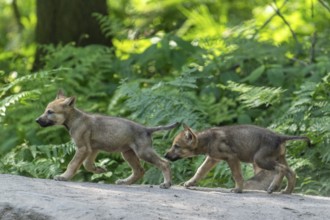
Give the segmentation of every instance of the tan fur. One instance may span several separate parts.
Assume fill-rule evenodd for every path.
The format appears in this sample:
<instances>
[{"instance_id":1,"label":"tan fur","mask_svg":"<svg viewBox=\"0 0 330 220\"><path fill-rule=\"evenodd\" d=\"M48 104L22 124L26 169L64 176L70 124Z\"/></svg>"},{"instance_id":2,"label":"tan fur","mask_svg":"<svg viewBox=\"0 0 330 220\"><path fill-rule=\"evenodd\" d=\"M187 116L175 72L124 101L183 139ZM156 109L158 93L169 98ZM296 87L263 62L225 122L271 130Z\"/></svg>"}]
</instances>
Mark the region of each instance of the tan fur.
<instances>
[{"instance_id":1,"label":"tan fur","mask_svg":"<svg viewBox=\"0 0 330 220\"><path fill-rule=\"evenodd\" d=\"M235 181L235 187L232 191L238 193L242 192L243 188L265 187L268 183L267 193L271 193L279 188L284 176L288 179L288 184L283 193L291 194L294 189L296 179L296 175L288 165L285 158L285 147L284 142L288 140L297 140L301 139L309 142L309 139L305 137L279 135L267 129L250 125L244 125L217 127L208 129L202 132L195 132L188 126L184 124L184 130L177 135L174 139L173 144L164 157L173 161L181 158L190 157L201 154L206 154L206 159L198 169L193 177L183 184L187 187L195 185L200 180L221 160L225 160L228 164L232 172L233 177ZM253 163L256 176L245 183L245 187L241 169L240 162Z\"/></svg>"},{"instance_id":2,"label":"tan fur","mask_svg":"<svg viewBox=\"0 0 330 220\"><path fill-rule=\"evenodd\" d=\"M156 131L161 130L168 130L176 127L178 123L167 126L161 126L152 128L148 128L129 120L121 118L89 114L81 111L74 107L75 101L75 97L65 97L61 91L59 91L55 100L48 104L45 111L36 121L43 127L55 125L62 125L66 127L76 145L76 153L63 174L53 177L57 180L68 180L72 178L83 163L86 170L95 173L102 173L107 171L103 168L95 167L94 162L99 151L114 152L121 152L124 159L128 162L132 169L132 174L125 179L118 180L116 184L131 184L135 182L143 176L144 172L139 159L142 159L156 166L162 171L164 178L164 182L159 186L162 188L169 188L171 185L171 175L168 161L159 157L152 147L152 141L151 134Z\"/></svg>"}]
</instances>

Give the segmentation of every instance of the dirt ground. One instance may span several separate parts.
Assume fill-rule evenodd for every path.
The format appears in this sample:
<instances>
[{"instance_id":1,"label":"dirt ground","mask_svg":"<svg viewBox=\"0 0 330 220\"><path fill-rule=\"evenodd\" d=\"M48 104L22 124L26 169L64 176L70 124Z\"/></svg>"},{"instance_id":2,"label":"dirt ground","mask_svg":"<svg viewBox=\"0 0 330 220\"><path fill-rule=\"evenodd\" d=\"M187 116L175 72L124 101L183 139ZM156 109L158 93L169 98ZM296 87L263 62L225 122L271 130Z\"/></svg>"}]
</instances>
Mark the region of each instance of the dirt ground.
<instances>
[{"instance_id":1,"label":"dirt ground","mask_svg":"<svg viewBox=\"0 0 330 220\"><path fill-rule=\"evenodd\" d=\"M157 186L141 185L124 186L104 184L69 182L59 182L51 180L29 178L11 175L0 175L0 220L33 219L39 220L48 219L63 219L96 220L103 219L138 220L187 219L191 220L198 219L216 219L237 220L242 219L246 220L295 219L330 219L330 198L326 197L307 196L295 194L291 195L273 194L269 195L264 192L249 191L242 194L234 194L225 189L215 188L202 188L186 189L179 186L175 186L169 189L161 189Z\"/></svg>"}]
</instances>

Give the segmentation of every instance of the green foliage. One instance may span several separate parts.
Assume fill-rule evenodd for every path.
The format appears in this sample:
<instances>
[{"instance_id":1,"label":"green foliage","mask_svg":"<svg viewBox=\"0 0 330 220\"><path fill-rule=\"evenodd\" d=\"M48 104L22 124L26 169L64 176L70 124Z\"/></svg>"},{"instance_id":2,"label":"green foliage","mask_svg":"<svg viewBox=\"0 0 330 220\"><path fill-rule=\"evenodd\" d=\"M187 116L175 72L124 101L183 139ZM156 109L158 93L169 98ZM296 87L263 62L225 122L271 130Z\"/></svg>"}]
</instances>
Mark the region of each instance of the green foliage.
<instances>
[{"instance_id":1,"label":"green foliage","mask_svg":"<svg viewBox=\"0 0 330 220\"><path fill-rule=\"evenodd\" d=\"M183 122L184 121L188 123L192 122L205 121L206 114L194 98L194 94L193 90L197 88L196 81L198 78L195 68L187 68L189 67L183 69L181 75L169 81L160 82L157 80L136 80L131 82L123 81L118 89L114 99L126 99L125 104L132 112L131 117L136 120L139 119L143 119L142 123L155 125L164 123L171 120L175 119L175 121Z\"/></svg>"},{"instance_id":2,"label":"green foliage","mask_svg":"<svg viewBox=\"0 0 330 220\"><path fill-rule=\"evenodd\" d=\"M30 0L18 4L23 11L22 18L25 28L23 32L10 29L10 35L21 34L22 43L10 50L8 46L12 44L11 37L0 38L0 92L0 152L0 172L44 178L50 178L64 171L74 152L74 146L64 128L57 127L41 128L33 121L44 111L46 104L54 98L59 87L64 89L68 95L77 95L77 107L86 111L128 118L148 126L154 126L178 121L188 123L193 129L201 130L209 127L230 124L251 123L267 127L281 133L309 136L314 146L310 148L298 141L288 144L288 161L298 176L296 191L304 193L330 196L330 154L328 148L330 140L329 114L330 74L329 12L324 1L280 1L269 3L260 0L238 1L155 1L109 1L110 17L94 14L106 36L112 39L113 48L96 45L78 47L73 44L43 46L48 55L44 57L45 68L32 74L29 70L32 66L34 47L31 38L36 18L32 11L34 4ZM112 183L117 179L127 177L131 170L118 153L107 154L103 153L97 158L96 165L107 168L109 172L102 174L91 174L81 168L75 177L76 181L90 181ZM174 183L181 184L192 176L205 157L200 156L174 162L171 166ZM234 187L230 171L226 163L220 162L199 185L214 187ZM162 156L171 145L172 139L181 128L168 132L159 132L154 135L154 148ZM146 173L140 184L159 184L163 177L160 171L153 166L143 162ZM0 3L5 8L0 13L0 18L5 21L0 26L0 36L6 32L6 25L15 23L10 17L9 3ZM246 179L252 175L252 167L244 164L243 169ZM281 14L276 13L276 7Z\"/></svg>"},{"instance_id":3,"label":"green foliage","mask_svg":"<svg viewBox=\"0 0 330 220\"><path fill-rule=\"evenodd\" d=\"M330 76L329 71L319 83L311 82L306 82L302 84L299 90L295 92L295 97L290 108L288 110L276 123L282 123L276 127L279 127L290 132L301 133L306 133L312 140L314 146L310 149L301 148L301 146L294 146L290 151L291 156L295 158L302 158L301 160L297 160L294 165L298 173L300 172L306 174L300 177L301 184L300 188L308 193L315 194L324 194L329 195L330 191L330 187L327 183L330 179L330 173L328 168L330 167L330 154L328 148L330 141L330 104L329 102ZM295 126L292 126L292 122L295 122ZM314 181L318 179L321 181Z\"/></svg>"},{"instance_id":4,"label":"green foliage","mask_svg":"<svg viewBox=\"0 0 330 220\"><path fill-rule=\"evenodd\" d=\"M240 94L238 98L237 99L242 102L241 103L247 107L251 108L255 108L260 106L263 105L268 106L279 102L280 101L280 97L284 90L280 88L275 88L257 87L249 86L244 84L240 84L229 81L228 84L227 89L228 89L235 92L239 92ZM252 72L250 76L253 74Z\"/></svg>"},{"instance_id":5,"label":"green foliage","mask_svg":"<svg viewBox=\"0 0 330 220\"><path fill-rule=\"evenodd\" d=\"M69 156L73 156L74 148L73 143L69 142L69 143L57 145L31 145L27 143L24 143L18 146L13 150L5 155L2 159L0 166L2 170L6 170L11 173L28 176L34 177L45 178L50 178L59 173L61 169L65 168L66 162L69 158Z\"/></svg>"}]
</instances>

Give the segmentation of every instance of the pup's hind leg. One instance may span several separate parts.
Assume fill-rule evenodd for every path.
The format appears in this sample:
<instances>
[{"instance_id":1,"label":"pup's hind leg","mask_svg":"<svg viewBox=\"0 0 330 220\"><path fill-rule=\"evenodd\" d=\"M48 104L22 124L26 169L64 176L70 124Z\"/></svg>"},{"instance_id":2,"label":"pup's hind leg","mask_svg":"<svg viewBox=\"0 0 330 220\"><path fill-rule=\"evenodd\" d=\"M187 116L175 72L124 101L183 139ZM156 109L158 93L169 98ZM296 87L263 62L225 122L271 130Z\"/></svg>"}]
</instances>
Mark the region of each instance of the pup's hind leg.
<instances>
[{"instance_id":1,"label":"pup's hind leg","mask_svg":"<svg viewBox=\"0 0 330 220\"><path fill-rule=\"evenodd\" d=\"M128 184L126 185L132 184L142 177L144 174L144 170L141 165L139 159L133 150L129 150L127 151L122 153L123 158L126 160L132 169L132 174L128 177L124 179L120 179L116 181L116 184Z\"/></svg>"},{"instance_id":2,"label":"pup's hind leg","mask_svg":"<svg viewBox=\"0 0 330 220\"><path fill-rule=\"evenodd\" d=\"M284 155L281 155L281 156L278 161L279 161L279 163L284 165L284 172L281 177L282 177L282 180L281 178L280 182L282 181L284 175L285 175L288 181L288 183L285 189L282 191L281 192L285 194L289 194L293 192L296 182L296 173L289 167Z\"/></svg>"},{"instance_id":3,"label":"pup's hind leg","mask_svg":"<svg viewBox=\"0 0 330 220\"><path fill-rule=\"evenodd\" d=\"M276 190L278 187L280 183L280 182L283 178L283 176L282 169L279 169L280 165L278 165L279 163L274 160L270 158L255 158L255 161L258 166L263 169L273 171L271 170L276 170L276 173L270 185L267 190L267 191L269 194ZM277 167L277 169L274 168Z\"/></svg>"},{"instance_id":4,"label":"pup's hind leg","mask_svg":"<svg viewBox=\"0 0 330 220\"><path fill-rule=\"evenodd\" d=\"M286 176L288 180L288 184L286 188L282 191L281 192L285 194L291 194L293 191L295 187L296 183L296 174L291 168L287 167L288 169Z\"/></svg>"},{"instance_id":5,"label":"pup's hind leg","mask_svg":"<svg viewBox=\"0 0 330 220\"><path fill-rule=\"evenodd\" d=\"M86 170L93 173L102 173L106 172L106 169L100 167L96 167L94 163L95 160L98 153L98 151L97 150L93 150L92 152L88 154L87 158L84 160L83 164Z\"/></svg>"},{"instance_id":6,"label":"pup's hind leg","mask_svg":"<svg viewBox=\"0 0 330 220\"><path fill-rule=\"evenodd\" d=\"M142 149L144 150L137 151L138 156L145 161L154 165L162 171L164 177L164 181L161 185L160 183L160 188L164 188L165 189L170 188L171 184L171 175L170 166L168 161L162 158L150 147L146 148Z\"/></svg>"},{"instance_id":7,"label":"pup's hind leg","mask_svg":"<svg viewBox=\"0 0 330 220\"><path fill-rule=\"evenodd\" d=\"M294 189L296 180L296 174L288 167L282 164L277 162L275 166L275 169L278 173L274 178L270 186L267 191L269 193L271 193L278 188L281 183L282 179L283 181L283 176L285 175L288 181L288 184L286 188L282 193L289 194L291 194Z\"/></svg>"},{"instance_id":8,"label":"pup's hind leg","mask_svg":"<svg viewBox=\"0 0 330 220\"><path fill-rule=\"evenodd\" d=\"M260 150L255 156L254 160L255 162L260 168L268 170L274 170L278 173L274 176L274 178L272 182L267 191L269 193L271 193L279 187L283 179L284 174L288 180L288 185L284 193L290 194L293 191L296 180L296 176L294 172L285 164L281 164L280 162L276 161L277 157L278 157L276 153L272 152L271 153L267 150ZM285 156L284 155L280 155L280 158ZM283 157L281 160L283 161Z\"/></svg>"}]
</instances>

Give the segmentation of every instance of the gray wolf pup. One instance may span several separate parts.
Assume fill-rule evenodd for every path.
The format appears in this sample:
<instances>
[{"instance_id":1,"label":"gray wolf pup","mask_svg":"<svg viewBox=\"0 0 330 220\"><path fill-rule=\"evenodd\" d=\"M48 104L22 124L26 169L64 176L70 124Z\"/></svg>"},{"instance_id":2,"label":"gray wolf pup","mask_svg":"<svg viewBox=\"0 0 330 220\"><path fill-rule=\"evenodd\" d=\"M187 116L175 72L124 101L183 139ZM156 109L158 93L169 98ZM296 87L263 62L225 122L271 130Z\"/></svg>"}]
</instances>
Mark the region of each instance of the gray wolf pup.
<instances>
[{"instance_id":1,"label":"gray wolf pup","mask_svg":"<svg viewBox=\"0 0 330 220\"><path fill-rule=\"evenodd\" d=\"M285 158L285 142L289 140L306 140L310 145L310 141L307 137L293 136L289 136L277 134L267 129L250 125L243 125L216 127L200 132L194 132L188 125L184 125L184 131L180 132L175 138L171 147L166 154L165 158L174 161L185 157L189 157L201 154L206 154L206 159L198 169L196 173L191 179L184 183L185 187L193 186L201 179L221 160L225 160L228 164L231 170L235 183L235 187L231 192L241 193L243 189L243 179L240 166L240 162L253 163L256 171L256 169L262 169L277 172L266 192L271 193L277 189L281 183L285 175L288 181L287 187L282 193L290 194L294 190L296 179L296 173L289 167Z\"/></svg>"},{"instance_id":2,"label":"gray wolf pup","mask_svg":"<svg viewBox=\"0 0 330 220\"><path fill-rule=\"evenodd\" d=\"M115 184L131 184L135 182L143 176L144 172L139 159L143 160L154 165L162 171L164 178L164 182L159 186L162 188L169 188L171 185L171 173L168 161L159 157L152 147L152 133L161 130L168 130L176 127L178 123L166 126L152 127L148 128L129 120L121 118L115 117L104 116L86 113L80 110L75 107L75 97L65 97L61 89L57 95L56 99L48 104L44 113L35 121L43 127L57 125L61 125L65 126L72 138L76 146L76 151L74 156L64 173L54 177L54 179L63 181L71 179L83 163L86 170L95 173L102 173L107 171L105 169L95 166L94 162L99 151L114 152L121 152L122 156L128 163L132 169L132 174L125 179L118 179Z\"/></svg>"}]
</instances>

